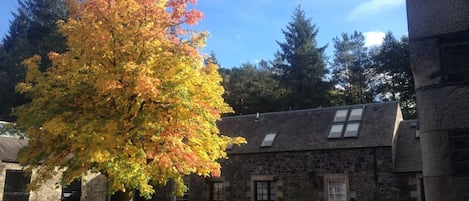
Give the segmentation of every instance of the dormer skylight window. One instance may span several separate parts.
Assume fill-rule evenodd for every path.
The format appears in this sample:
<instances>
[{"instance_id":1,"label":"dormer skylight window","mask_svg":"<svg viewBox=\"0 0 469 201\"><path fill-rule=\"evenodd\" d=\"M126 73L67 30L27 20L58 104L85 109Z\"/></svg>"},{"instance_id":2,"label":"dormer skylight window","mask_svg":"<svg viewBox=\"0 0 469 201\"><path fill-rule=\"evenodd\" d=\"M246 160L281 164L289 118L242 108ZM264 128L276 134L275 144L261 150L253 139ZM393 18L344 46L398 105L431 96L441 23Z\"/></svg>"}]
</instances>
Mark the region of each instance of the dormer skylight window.
<instances>
[{"instance_id":1,"label":"dormer skylight window","mask_svg":"<svg viewBox=\"0 0 469 201\"><path fill-rule=\"evenodd\" d=\"M355 109L351 109L350 115L348 119L348 121L360 121L362 116L363 110L363 108L353 108Z\"/></svg>"},{"instance_id":2,"label":"dormer skylight window","mask_svg":"<svg viewBox=\"0 0 469 201\"><path fill-rule=\"evenodd\" d=\"M363 111L364 108L352 108L350 109L341 109L336 111L334 118L333 123L330 130L328 138L341 138L358 137Z\"/></svg>"},{"instance_id":3,"label":"dormer skylight window","mask_svg":"<svg viewBox=\"0 0 469 201\"><path fill-rule=\"evenodd\" d=\"M343 126L345 125L341 124L334 124L336 125L332 125L329 135L329 138L341 138L343 129Z\"/></svg>"},{"instance_id":4,"label":"dormer skylight window","mask_svg":"<svg viewBox=\"0 0 469 201\"><path fill-rule=\"evenodd\" d=\"M276 133L269 133L271 134L266 134L262 142L261 147L271 147L276 136Z\"/></svg>"},{"instance_id":5,"label":"dormer skylight window","mask_svg":"<svg viewBox=\"0 0 469 201\"><path fill-rule=\"evenodd\" d=\"M334 122L345 122L347 117L348 111L348 109L344 110L337 110L335 115Z\"/></svg>"},{"instance_id":6,"label":"dormer skylight window","mask_svg":"<svg viewBox=\"0 0 469 201\"><path fill-rule=\"evenodd\" d=\"M344 137L356 137L358 136L358 132L359 126L360 123L356 122L357 123L348 123L346 127L345 134L344 132Z\"/></svg>"}]
</instances>

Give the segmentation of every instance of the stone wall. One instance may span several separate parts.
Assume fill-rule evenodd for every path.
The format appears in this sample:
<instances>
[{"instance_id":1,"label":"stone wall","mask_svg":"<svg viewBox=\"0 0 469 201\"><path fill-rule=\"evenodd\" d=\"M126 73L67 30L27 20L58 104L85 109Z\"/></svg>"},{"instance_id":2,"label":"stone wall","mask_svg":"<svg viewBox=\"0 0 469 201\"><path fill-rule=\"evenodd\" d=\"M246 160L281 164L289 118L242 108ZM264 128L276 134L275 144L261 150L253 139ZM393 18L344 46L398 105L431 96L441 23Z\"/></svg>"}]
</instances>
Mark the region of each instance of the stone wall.
<instances>
[{"instance_id":1,"label":"stone wall","mask_svg":"<svg viewBox=\"0 0 469 201\"><path fill-rule=\"evenodd\" d=\"M107 179L104 175L96 174L91 174L84 176L82 182L82 190L81 201L87 201L91 200L96 201L106 201L108 196L107 195Z\"/></svg>"},{"instance_id":2,"label":"stone wall","mask_svg":"<svg viewBox=\"0 0 469 201\"><path fill-rule=\"evenodd\" d=\"M449 200L454 201L469 201L469 109L467 101L469 97L469 0L407 0L407 8L409 31L409 46L412 72L414 76L418 109L422 155L422 163L426 200L431 201Z\"/></svg>"},{"instance_id":3,"label":"stone wall","mask_svg":"<svg viewBox=\"0 0 469 201\"><path fill-rule=\"evenodd\" d=\"M83 178L82 187L82 192L81 201L86 201L90 200L97 201L106 201L107 199L106 190L107 186L106 179L104 176L96 174L89 174ZM39 189L35 191L31 191L29 195L29 201L60 201L61 199L62 187L59 183L62 175L58 174L52 178L42 185ZM0 201L3 201L4 188L5 182L6 170L22 170L22 168L19 164L15 163L2 162L0 165ZM32 180L35 176L34 171L31 176Z\"/></svg>"},{"instance_id":4,"label":"stone wall","mask_svg":"<svg viewBox=\"0 0 469 201\"><path fill-rule=\"evenodd\" d=\"M30 192L29 199L31 201L60 201L61 191L61 187L55 183L59 182L58 181L58 178L60 178L59 174L52 179L45 183L41 188L36 191ZM19 164L15 163L11 163L3 162L0 166L0 201L3 201L4 188L5 182L6 171L9 170L22 170L22 168ZM34 177L34 173L33 172L32 177L33 178Z\"/></svg>"},{"instance_id":5,"label":"stone wall","mask_svg":"<svg viewBox=\"0 0 469 201\"><path fill-rule=\"evenodd\" d=\"M190 188L189 201L210 201L210 186L213 181L222 181L224 186L224 201L254 201L254 182L258 180L271 180L275 182L276 200L281 201L325 201L327 197L327 191L324 179L331 178L347 178L347 200L374 201L392 201L399 200L420 201L416 195L418 188L413 185L418 181L414 174L394 174L393 169L391 147L378 147L374 148L345 149L266 153L230 155L228 160L221 161L222 167L222 176L218 178L201 178L193 175L188 178L187 182ZM89 175L83 179L81 200L106 201L106 178L101 175ZM30 193L30 201L60 201L61 187L56 184L61 176L57 176L54 180L49 181L40 191ZM157 192L152 200L167 201L173 201L177 199L172 195L173 185L168 184L167 186L158 188ZM16 163L0 166L1 173L0 178L0 189L3 189L5 169L22 169ZM0 190L0 200L2 194Z\"/></svg>"},{"instance_id":6,"label":"stone wall","mask_svg":"<svg viewBox=\"0 0 469 201\"><path fill-rule=\"evenodd\" d=\"M423 181L422 174L420 173L399 173L397 174L396 174L400 191L399 190L399 195L400 201L425 201L423 193Z\"/></svg>"},{"instance_id":7,"label":"stone wall","mask_svg":"<svg viewBox=\"0 0 469 201\"><path fill-rule=\"evenodd\" d=\"M222 175L220 179L224 181L224 193L226 201L245 201L253 200L253 179L265 177L276 181L277 201L297 201L326 200L324 176L339 175L348 177L348 200L354 198L361 201L388 200L399 200L399 192L397 178L392 169L391 147L376 148L345 149L292 152L247 154L231 155L229 160L222 161ZM190 198L194 201L210 200L208 191L210 180L192 178Z\"/></svg>"}]
</instances>

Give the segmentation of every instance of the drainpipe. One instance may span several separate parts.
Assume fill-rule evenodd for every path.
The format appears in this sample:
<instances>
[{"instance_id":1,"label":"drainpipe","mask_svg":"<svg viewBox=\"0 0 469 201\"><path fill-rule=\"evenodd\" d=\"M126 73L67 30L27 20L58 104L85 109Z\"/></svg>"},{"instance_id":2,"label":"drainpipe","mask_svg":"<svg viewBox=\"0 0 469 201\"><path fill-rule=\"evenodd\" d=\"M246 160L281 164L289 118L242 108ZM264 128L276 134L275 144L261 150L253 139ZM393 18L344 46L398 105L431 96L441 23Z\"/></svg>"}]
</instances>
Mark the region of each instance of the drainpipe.
<instances>
[{"instance_id":1,"label":"drainpipe","mask_svg":"<svg viewBox=\"0 0 469 201\"><path fill-rule=\"evenodd\" d=\"M378 177L378 169L377 156L377 152L376 148L373 148L373 175L375 186L374 196L373 200L377 200L379 197L379 192Z\"/></svg>"}]
</instances>

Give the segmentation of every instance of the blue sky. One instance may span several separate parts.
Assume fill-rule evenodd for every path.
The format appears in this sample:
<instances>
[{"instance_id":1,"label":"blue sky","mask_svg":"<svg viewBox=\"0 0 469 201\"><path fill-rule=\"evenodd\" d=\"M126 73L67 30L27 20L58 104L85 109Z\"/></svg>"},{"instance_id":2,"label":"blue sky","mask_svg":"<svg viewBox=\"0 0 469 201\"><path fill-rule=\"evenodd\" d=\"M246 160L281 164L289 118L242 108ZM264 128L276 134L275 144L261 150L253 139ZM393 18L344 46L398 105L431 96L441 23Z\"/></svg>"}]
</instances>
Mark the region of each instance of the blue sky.
<instances>
[{"instance_id":1,"label":"blue sky","mask_svg":"<svg viewBox=\"0 0 469 201\"><path fill-rule=\"evenodd\" d=\"M397 38L407 33L407 28L405 0L199 0L196 8L204 12L205 18L192 28L211 32L204 50L205 53L215 52L217 58L223 67L239 66L247 62L255 63L262 59L272 60L274 54L278 49L277 41L283 41L284 37L281 31L291 21L293 12L299 4L305 12L306 16L312 20L319 30L316 40L320 46L329 44L326 52L327 56L332 56L333 50L332 39L344 32L351 33L355 30L364 33L370 46L379 42L386 31L392 31ZM8 31L9 22L12 18L11 12L16 12L17 5L16 0L1 0L0 7L0 37Z\"/></svg>"}]
</instances>

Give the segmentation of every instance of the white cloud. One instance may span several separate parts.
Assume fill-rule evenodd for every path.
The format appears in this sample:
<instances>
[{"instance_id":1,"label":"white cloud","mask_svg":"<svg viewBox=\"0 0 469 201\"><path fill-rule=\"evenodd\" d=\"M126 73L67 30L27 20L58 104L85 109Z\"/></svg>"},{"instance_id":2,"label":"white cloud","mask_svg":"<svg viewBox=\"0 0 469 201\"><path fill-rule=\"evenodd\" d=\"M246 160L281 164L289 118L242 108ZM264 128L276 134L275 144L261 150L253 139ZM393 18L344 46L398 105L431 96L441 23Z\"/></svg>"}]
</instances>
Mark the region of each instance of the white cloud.
<instances>
[{"instance_id":1,"label":"white cloud","mask_svg":"<svg viewBox=\"0 0 469 201\"><path fill-rule=\"evenodd\" d=\"M363 34L365 38L365 47L369 47L374 46L381 45L385 36L385 32L373 31L369 32L367 32L363 33Z\"/></svg>"},{"instance_id":2,"label":"white cloud","mask_svg":"<svg viewBox=\"0 0 469 201\"><path fill-rule=\"evenodd\" d=\"M365 2L360 4L351 11L348 16L348 19L351 20L357 19L363 17L371 15L369 14L374 14L380 12L384 10L388 10L405 4L405 0L369 0Z\"/></svg>"}]
</instances>

